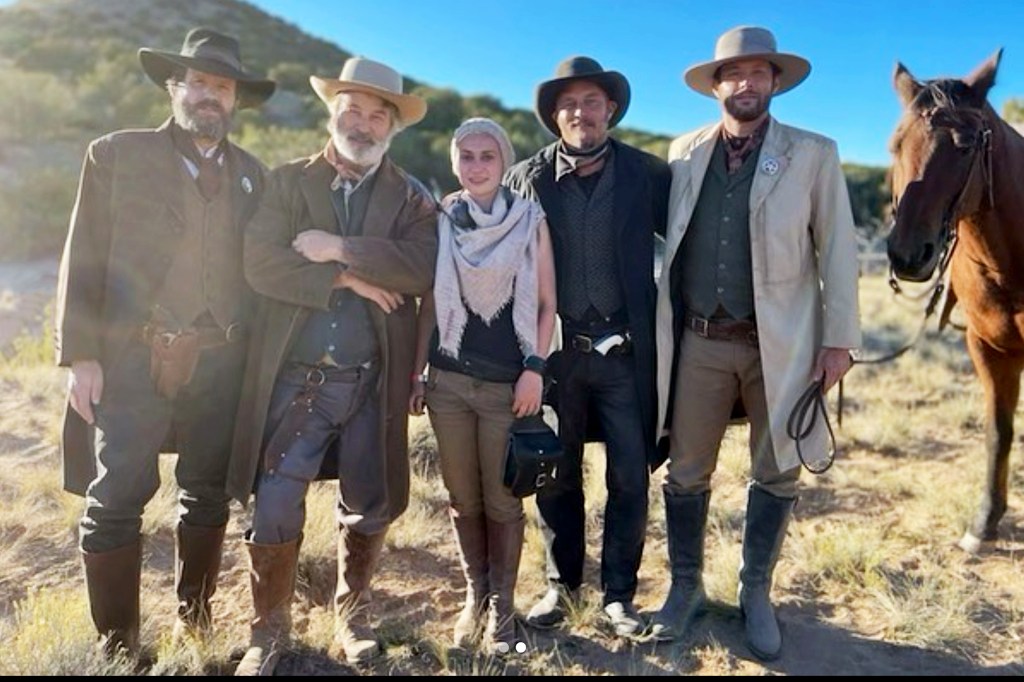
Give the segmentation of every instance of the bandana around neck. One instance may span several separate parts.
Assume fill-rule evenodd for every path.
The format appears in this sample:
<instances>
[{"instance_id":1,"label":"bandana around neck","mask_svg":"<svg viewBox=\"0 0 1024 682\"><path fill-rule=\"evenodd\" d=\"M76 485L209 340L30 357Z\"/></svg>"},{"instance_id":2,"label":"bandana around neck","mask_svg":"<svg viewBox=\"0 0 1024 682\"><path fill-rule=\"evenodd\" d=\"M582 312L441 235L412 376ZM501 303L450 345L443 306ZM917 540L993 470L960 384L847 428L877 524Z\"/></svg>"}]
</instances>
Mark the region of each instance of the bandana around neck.
<instances>
[{"instance_id":1,"label":"bandana around neck","mask_svg":"<svg viewBox=\"0 0 1024 682\"><path fill-rule=\"evenodd\" d=\"M607 139L601 146L596 149L584 152L570 148L564 141L560 141L556 150L556 164L555 173L557 182L566 176L574 173L581 177L586 177L601 170L604 165L610 147L610 143Z\"/></svg>"}]
</instances>

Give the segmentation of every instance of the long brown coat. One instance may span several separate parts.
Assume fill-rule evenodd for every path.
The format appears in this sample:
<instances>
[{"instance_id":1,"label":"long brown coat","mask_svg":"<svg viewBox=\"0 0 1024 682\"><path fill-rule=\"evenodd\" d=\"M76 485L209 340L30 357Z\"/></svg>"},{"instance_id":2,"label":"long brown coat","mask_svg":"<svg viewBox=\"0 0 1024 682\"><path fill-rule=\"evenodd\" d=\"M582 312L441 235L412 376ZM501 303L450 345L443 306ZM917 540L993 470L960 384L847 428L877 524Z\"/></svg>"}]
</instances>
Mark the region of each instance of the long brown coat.
<instances>
[{"instance_id":1,"label":"long brown coat","mask_svg":"<svg viewBox=\"0 0 1024 682\"><path fill-rule=\"evenodd\" d=\"M246 504L259 474L263 434L275 380L311 309L327 310L338 264L310 262L291 247L295 235L310 229L337 231L338 223L330 198L330 184L336 173L321 154L284 165L270 173L265 198L246 232L244 261L247 280L261 297L250 349L227 485L228 494ZM380 437L384 439L387 464L389 506L392 521L406 509L409 492L409 470L407 436L407 408L415 347L415 295L421 295L431 288L436 251L436 214L433 200L420 185L385 157L378 171L363 224L363 236L343 237L349 272L375 285L405 294L405 303L388 316L374 304L369 305L383 360L379 396L386 408L381 411ZM337 460L329 453L326 461Z\"/></svg>"},{"instance_id":2,"label":"long brown coat","mask_svg":"<svg viewBox=\"0 0 1024 682\"><path fill-rule=\"evenodd\" d=\"M103 367L122 351L132 336L141 331L184 233L184 176L178 151L174 148L169 120L158 129L118 131L93 141L85 154L77 197L61 263L57 297L56 326L57 362L64 367L77 360L98 360ZM65 490L82 495L96 474L93 447L94 430L69 406L65 410L62 444ZM228 148L226 162L232 197L233 229L241 232L257 208L263 185L263 164L232 143Z\"/></svg>"}]
</instances>

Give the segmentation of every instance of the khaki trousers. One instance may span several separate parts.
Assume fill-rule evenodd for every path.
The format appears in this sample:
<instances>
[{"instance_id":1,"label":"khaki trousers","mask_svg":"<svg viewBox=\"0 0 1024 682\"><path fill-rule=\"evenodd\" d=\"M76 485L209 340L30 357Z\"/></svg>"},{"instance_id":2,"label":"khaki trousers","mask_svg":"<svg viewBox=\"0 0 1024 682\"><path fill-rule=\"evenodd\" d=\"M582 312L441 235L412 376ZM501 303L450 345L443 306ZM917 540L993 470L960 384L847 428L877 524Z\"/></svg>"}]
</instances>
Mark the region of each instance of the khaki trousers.
<instances>
[{"instance_id":1,"label":"khaki trousers","mask_svg":"<svg viewBox=\"0 0 1024 682\"><path fill-rule=\"evenodd\" d=\"M508 492L503 483L504 464L509 428L514 420L512 411L513 389L512 384L482 381L461 373L431 369L425 396L429 417L437 439L443 480L449 493L452 511L456 517L486 517L498 523L511 523L523 518L522 502Z\"/></svg>"},{"instance_id":2,"label":"khaki trousers","mask_svg":"<svg viewBox=\"0 0 1024 682\"><path fill-rule=\"evenodd\" d=\"M675 380L675 394L670 433L670 452L666 488L673 494L699 494L709 490L711 477L716 468L719 450L735 401L741 399L750 422L750 437L751 477L763 489L775 496L787 498L794 496L801 467L796 467L786 472L779 472L772 447L760 354L757 347L743 342L708 340L689 330L684 330Z\"/></svg>"}]
</instances>

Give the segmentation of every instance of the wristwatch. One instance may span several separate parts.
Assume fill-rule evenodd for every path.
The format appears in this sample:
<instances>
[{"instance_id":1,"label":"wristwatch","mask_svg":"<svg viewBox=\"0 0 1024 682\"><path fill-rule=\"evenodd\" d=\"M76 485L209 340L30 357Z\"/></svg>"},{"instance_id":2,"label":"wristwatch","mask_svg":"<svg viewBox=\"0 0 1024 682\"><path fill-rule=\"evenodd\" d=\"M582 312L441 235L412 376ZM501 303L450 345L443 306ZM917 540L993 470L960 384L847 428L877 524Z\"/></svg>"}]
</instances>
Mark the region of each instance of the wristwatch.
<instances>
[{"instance_id":1,"label":"wristwatch","mask_svg":"<svg viewBox=\"0 0 1024 682\"><path fill-rule=\"evenodd\" d=\"M542 358L536 355L531 355L524 358L523 365L524 370L532 371L543 377L546 369L546 361Z\"/></svg>"}]
</instances>

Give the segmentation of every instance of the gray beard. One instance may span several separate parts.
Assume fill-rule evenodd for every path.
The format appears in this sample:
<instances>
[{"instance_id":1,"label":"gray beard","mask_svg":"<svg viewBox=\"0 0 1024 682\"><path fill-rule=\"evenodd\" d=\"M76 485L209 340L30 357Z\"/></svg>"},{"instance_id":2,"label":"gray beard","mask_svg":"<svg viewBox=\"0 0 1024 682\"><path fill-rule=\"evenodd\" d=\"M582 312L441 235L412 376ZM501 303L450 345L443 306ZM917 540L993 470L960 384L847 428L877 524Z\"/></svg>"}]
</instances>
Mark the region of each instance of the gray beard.
<instances>
[{"instance_id":1,"label":"gray beard","mask_svg":"<svg viewBox=\"0 0 1024 682\"><path fill-rule=\"evenodd\" d=\"M181 128L197 138L218 142L226 137L232 124L234 112L226 114L222 112L218 113L216 117L198 117L196 108L189 104L182 98L172 98L172 110L175 120Z\"/></svg>"},{"instance_id":2,"label":"gray beard","mask_svg":"<svg viewBox=\"0 0 1024 682\"><path fill-rule=\"evenodd\" d=\"M364 167L371 167L380 162L389 149L392 137L390 134L385 140L375 143L369 147L358 147L349 142L345 133L338 131L331 131L333 144L339 153L354 164Z\"/></svg>"}]
</instances>

